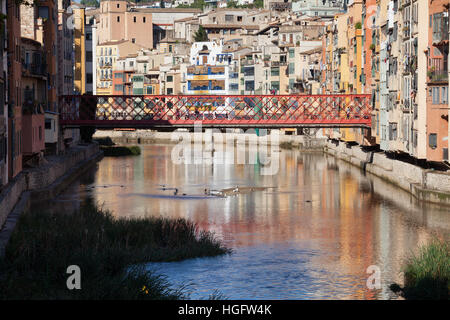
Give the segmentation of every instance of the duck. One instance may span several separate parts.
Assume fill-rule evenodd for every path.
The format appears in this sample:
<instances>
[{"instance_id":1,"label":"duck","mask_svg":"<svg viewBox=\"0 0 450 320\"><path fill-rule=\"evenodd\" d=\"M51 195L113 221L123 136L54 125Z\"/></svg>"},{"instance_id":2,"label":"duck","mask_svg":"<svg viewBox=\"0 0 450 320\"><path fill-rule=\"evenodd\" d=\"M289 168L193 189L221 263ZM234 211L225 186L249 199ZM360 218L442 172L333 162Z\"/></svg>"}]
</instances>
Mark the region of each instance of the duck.
<instances>
[{"instance_id":1,"label":"duck","mask_svg":"<svg viewBox=\"0 0 450 320\"><path fill-rule=\"evenodd\" d=\"M178 193L178 189L176 188L175 187L174 195L177 195Z\"/></svg>"},{"instance_id":2,"label":"duck","mask_svg":"<svg viewBox=\"0 0 450 320\"><path fill-rule=\"evenodd\" d=\"M222 191L216 190L210 190L209 194L212 195L221 196L223 195Z\"/></svg>"}]
</instances>

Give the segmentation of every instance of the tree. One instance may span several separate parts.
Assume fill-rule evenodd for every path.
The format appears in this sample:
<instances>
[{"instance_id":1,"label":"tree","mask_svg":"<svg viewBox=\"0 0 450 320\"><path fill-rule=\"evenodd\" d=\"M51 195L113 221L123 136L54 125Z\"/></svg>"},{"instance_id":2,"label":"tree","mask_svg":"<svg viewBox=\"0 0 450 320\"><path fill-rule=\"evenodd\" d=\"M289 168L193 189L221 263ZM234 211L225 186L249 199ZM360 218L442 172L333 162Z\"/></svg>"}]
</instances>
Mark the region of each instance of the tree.
<instances>
[{"instance_id":1,"label":"tree","mask_svg":"<svg viewBox=\"0 0 450 320\"><path fill-rule=\"evenodd\" d=\"M97 0L81 0L80 3L81 4L87 7L94 7L98 8L100 5L99 1Z\"/></svg>"},{"instance_id":2,"label":"tree","mask_svg":"<svg viewBox=\"0 0 450 320\"><path fill-rule=\"evenodd\" d=\"M231 0L227 2L227 8L238 8L238 4L237 1L235 1Z\"/></svg>"},{"instance_id":3,"label":"tree","mask_svg":"<svg viewBox=\"0 0 450 320\"><path fill-rule=\"evenodd\" d=\"M194 8L201 9L203 10L205 6L205 0L194 0L193 4L187 5L182 4L177 6L179 8Z\"/></svg>"},{"instance_id":4,"label":"tree","mask_svg":"<svg viewBox=\"0 0 450 320\"><path fill-rule=\"evenodd\" d=\"M208 36L205 30L202 25L200 25L198 30L197 31L194 35L194 40L197 42L208 41Z\"/></svg>"},{"instance_id":5,"label":"tree","mask_svg":"<svg viewBox=\"0 0 450 320\"><path fill-rule=\"evenodd\" d=\"M263 8L264 6L264 0L255 0L253 4L256 8Z\"/></svg>"}]
</instances>

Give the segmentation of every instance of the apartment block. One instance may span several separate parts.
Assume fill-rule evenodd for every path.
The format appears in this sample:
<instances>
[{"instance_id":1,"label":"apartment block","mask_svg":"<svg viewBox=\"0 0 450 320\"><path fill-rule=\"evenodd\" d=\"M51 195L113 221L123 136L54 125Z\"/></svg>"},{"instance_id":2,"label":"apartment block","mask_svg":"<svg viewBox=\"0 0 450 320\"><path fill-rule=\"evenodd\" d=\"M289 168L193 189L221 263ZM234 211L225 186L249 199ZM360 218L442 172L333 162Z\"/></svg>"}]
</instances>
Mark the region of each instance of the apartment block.
<instances>
[{"instance_id":1,"label":"apartment block","mask_svg":"<svg viewBox=\"0 0 450 320\"><path fill-rule=\"evenodd\" d=\"M113 90L112 84L113 74L113 66L116 62L118 58L137 53L142 47L135 43L125 40L113 41L96 45L96 77L97 81L96 86L96 92L100 95L111 95Z\"/></svg>"},{"instance_id":2,"label":"apartment block","mask_svg":"<svg viewBox=\"0 0 450 320\"><path fill-rule=\"evenodd\" d=\"M96 47L97 43L96 38L96 21L95 17L98 10L87 10L83 5L73 5L74 44L75 65L74 80L74 90L79 94L92 94L96 91L95 80L97 59L95 59Z\"/></svg>"},{"instance_id":3,"label":"apartment block","mask_svg":"<svg viewBox=\"0 0 450 320\"><path fill-rule=\"evenodd\" d=\"M21 81L22 85L22 127L23 131L22 138L22 144L23 162L40 157L45 150L45 118L44 111L47 104L46 88L48 79L47 74L46 56L42 44L35 40L27 38L21 38L22 64L22 77Z\"/></svg>"},{"instance_id":4,"label":"apartment block","mask_svg":"<svg viewBox=\"0 0 450 320\"><path fill-rule=\"evenodd\" d=\"M426 117L427 121L427 151L426 158L430 161L449 161L448 151L449 145L448 141L449 133L449 128L448 124L449 118L449 71L448 65L449 43L449 2L444 0L429 0L428 48L427 55L428 60L427 69L427 113Z\"/></svg>"},{"instance_id":5,"label":"apartment block","mask_svg":"<svg viewBox=\"0 0 450 320\"><path fill-rule=\"evenodd\" d=\"M8 57L7 50L5 46L5 42L7 38L7 25L4 21L0 30L0 189L8 183L8 111L7 100L8 78ZM7 1L1 0L0 3L0 11L5 17L7 13Z\"/></svg>"},{"instance_id":6,"label":"apartment block","mask_svg":"<svg viewBox=\"0 0 450 320\"><path fill-rule=\"evenodd\" d=\"M7 98L8 108L8 176L10 180L19 174L22 169L22 95L21 72L22 70L20 48L21 42L20 5L13 1L7 1L7 25L8 35L7 40L8 44L7 48L8 62L7 66L8 82L8 94Z\"/></svg>"},{"instance_id":7,"label":"apartment block","mask_svg":"<svg viewBox=\"0 0 450 320\"><path fill-rule=\"evenodd\" d=\"M67 11L70 4L70 0L58 0L58 32L57 36L58 60L58 95L64 95L73 94L74 88L74 66L73 43L74 42L73 35L73 30L69 24L72 13Z\"/></svg>"}]
</instances>

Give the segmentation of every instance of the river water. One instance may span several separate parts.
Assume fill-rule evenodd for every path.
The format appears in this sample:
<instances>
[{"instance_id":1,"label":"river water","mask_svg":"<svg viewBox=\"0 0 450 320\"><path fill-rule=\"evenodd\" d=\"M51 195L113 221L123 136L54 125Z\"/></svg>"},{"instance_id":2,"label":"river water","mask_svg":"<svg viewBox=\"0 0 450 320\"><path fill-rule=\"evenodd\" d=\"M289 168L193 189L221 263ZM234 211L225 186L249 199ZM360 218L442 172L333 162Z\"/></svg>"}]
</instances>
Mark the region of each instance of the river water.
<instances>
[{"instance_id":1,"label":"river water","mask_svg":"<svg viewBox=\"0 0 450 320\"><path fill-rule=\"evenodd\" d=\"M204 229L212 231L235 251L230 255L211 258L201 258L171 263L150 263L146 267L166 276L175 288L185 284L192 299L205 299L216 290L224 297L231 299L395 299L388 287L391 282L402 283L401 267L407 257L435 236L448 239L450 232L450 209L438 206L418 204L409 194L373 176L365 175L357 168L321 153L303 153L291 150L283 150L279 153L280 163L278 173L274 175L261 175L261 166L257 164L175 164L171 157L172 145L143 145L141 156L104 159L77 180L63 193L50 203L43 204L47 210L76 210L83 201L89 198L111 210L116 217L142 217L148 215L191 219ZM265 187L265 189L221 198L206 196L204 190L236 187ZM367 287L367 280L374 270L380 270L381 289ZM174 196L174 191L170 187L179 188L178 194Z\"/></svg>"}]
</instances>

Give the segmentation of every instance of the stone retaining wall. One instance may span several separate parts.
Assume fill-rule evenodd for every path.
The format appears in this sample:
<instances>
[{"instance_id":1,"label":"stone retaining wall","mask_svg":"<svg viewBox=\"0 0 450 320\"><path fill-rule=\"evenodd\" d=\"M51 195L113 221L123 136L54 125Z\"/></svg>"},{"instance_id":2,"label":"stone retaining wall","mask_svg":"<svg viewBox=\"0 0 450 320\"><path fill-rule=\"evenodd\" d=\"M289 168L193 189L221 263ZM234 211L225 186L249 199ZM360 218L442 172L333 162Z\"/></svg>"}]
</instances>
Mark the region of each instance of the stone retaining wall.
<instances>
[{"instance_id":1,"label":"stone retaining wall","mask_svg":"<svg viewBox=\"0 0 450 320\"><path fill-rule=\"evenodd\" d=\"M325 149L325 152L332 155L337 158L343 160L360 167L384 180L388 181L404 190L409 192L420 200L439 204L450 205L450 173L424 169L418 166L397 160L390 159L382 152L373 153L373 159L370 163L370 152L365 152L358 146L349 146L345 143L340 142L337 146L333 141L327 141Z\"/></svg>"},{"instance_id":2,"label":"stone retaining wall","mask_svg":"<svg viewBox=\"0 0 450 320\"><path fill-rule=\"evenodd\" d=\"M81 164L102 154L97 144L81 145L68 149L65 155L46 157L47 163L35 168L29 169L25 169L9 183L5 189L0 192L0 230L4 224L8 215L13 209L18 202L23 192L30 191L34 193L40 190L44 190L54 184L66 174Z\"/></svg>"},{"instance_id":3,"label":"stone retaining wall","mask_svg":"<svg viewBox=\"0 0 450 320\"><path fill-rule=\"evenodd\" d=\"M228 142L241 143L244 141L255 141L259 144L271 144L272 139L269 137L276 132L272 129L269 136L261 136L257 137L251 133L241 133L237 130L231 133L215 133L208 135L211 129L206 129L202 135L186 131L166 132L160 132L149 130L121 131L97 130L92 138L103 138L110 137L113 142L120 144L132 144L171 143L178 143L176 138L183 139L190 139L191 142L199 141L199 138L205 144L212 134L215 142ZM286 135L279 130L279 143L288 142L292 142L297 147L301 149L306 149L323 150L326 143L326 138L316 137L312 137L301 135Z\"/></svg>"}]
</instances>

